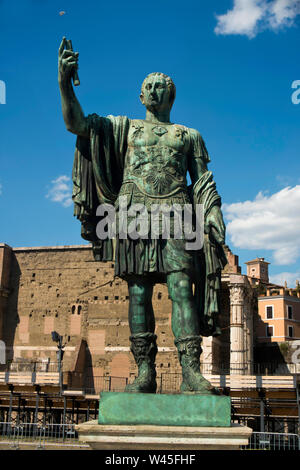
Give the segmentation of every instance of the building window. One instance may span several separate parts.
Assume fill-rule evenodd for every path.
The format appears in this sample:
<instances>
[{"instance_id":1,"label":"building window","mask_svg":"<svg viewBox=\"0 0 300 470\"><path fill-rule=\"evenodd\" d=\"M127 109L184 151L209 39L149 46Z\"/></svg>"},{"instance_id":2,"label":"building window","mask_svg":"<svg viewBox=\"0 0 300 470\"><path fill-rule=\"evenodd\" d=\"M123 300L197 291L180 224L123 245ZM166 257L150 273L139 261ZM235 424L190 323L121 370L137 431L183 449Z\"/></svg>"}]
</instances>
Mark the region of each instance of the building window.
<instances>
[{"instance_id":1,"label":"building window","mask_svg":"<svg viewBox=\"0 0 300 470\"><path fill-rule=\"evenodd\" d=\"M273 306L266 306L266 318L268 319L272 319L273 317Z\"/></svg>"},{"instance_id":2,"label":"building window","mask_svg":"<svg viewBox=\"0 0 300 470\"><path fill-rule=\"evenodd\" d=\"M293 326L288 326L288 337L292 338L293 336Z\"/></svg>"},{"instance_id":3,"label":"building window","mask_svg":"<svg viewBox=\"0 0 300 470\"><path fill-rule=\"evenodd\" d=\"M272 326L267 326L266 329L266 336L268 337L272 337L274 334L274 327Z\"/></svg>"},{"instance_id":4,"label":"building window","mask_svg":"<svg viewBox=\"0 0 300 470\"><path fill-rule=\"evenodd\" d=\"M293 307L290 305L287 306L288 319L292 319L293 317Z\"/></svg>"}]
</instances>

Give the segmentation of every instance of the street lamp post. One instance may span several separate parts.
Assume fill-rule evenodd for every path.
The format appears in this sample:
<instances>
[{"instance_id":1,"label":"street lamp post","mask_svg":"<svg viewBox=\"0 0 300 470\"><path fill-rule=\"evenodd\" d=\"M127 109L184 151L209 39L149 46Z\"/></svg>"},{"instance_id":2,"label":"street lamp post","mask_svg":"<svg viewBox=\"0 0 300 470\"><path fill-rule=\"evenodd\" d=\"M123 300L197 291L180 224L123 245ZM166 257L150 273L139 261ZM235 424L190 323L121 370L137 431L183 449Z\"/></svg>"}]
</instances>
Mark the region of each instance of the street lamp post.
<instances>
[{"instance_id":1,"label":"street lamp post","mask_svg":"<svg viewBox=\"0 0 300 470\"><path fill-rule=\"evenodd\" d=\"M52 340L57 343L58 350L57 353L58 364L59 380L59 384L60 396L62 396L62 363L63 353L64 353L63 349L65 345L62 344L62 339L64 338L55 331L52 331L51 336L52 334Z\"/></svg>"}]
</instances>

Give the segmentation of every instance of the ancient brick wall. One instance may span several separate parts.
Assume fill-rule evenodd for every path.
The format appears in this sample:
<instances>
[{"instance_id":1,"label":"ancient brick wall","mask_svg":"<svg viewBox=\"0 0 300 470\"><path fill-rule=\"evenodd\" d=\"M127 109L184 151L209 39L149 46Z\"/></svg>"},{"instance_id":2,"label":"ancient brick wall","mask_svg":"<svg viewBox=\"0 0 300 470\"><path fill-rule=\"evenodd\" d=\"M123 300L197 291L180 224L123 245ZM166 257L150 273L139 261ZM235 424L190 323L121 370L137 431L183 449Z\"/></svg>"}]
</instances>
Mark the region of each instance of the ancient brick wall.
<instances>
[{"instance_id":1,"label":"ancient brick wall","mask_svg":"<svg viewBox=\"0 0 300 470\"><path fill-rule=\"evenodd\" d=\"M12 252L10 280L10 293L4 319L4 338L11 358L20 361L48 360L55 363L57 348L51 337L51 332L55 330L63 337L65 348L63 367L65 371L73 370L74 357L82 340L86 341L88 347L85 360L85 369L95 376L109 375L117 377L136 374L136 367L129 349L128 302L128 291L126 282L114 277L114 268L113 263L94 262L91 248L87 246L71 246L67 247L33 248L15 248ZM179 364L171 330L171 306L166 285L159 284L154 287L153 299L159 350L156 362L159 375L165 372L179 372ZM229 312L223 312L224 318L229 316Z\"/></svg>"},{"instance_id":2,"label":"ancient brick wall","mask_svg":"<svg viewBox=\"0 0 300 470\"><path fill-rule=\"evenodd\" d=\"M11 248L5 244L0 243L0 340L2 340L3 328L3 320L6 308L8 295L9 295L10 276L11 254Z\"/></svg>"}]
</instances>

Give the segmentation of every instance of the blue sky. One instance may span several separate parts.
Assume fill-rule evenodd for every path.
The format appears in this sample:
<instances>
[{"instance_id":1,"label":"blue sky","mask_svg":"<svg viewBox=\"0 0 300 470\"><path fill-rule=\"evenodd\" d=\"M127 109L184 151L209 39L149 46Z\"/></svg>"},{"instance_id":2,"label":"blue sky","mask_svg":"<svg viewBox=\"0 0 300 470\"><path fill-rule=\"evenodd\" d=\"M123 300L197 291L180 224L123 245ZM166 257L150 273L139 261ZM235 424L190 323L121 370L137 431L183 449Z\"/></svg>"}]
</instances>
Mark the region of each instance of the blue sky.
<instances>
[{"instance_id":1,"label":"blue sky","mask_svg":"<svg viewBox=\"0 0 300 470\"><path fill-rule=\"evenodd\" d=\"M6 104L0 104L0 204L1 218L0 241L13 246L42 246L85 243L80 236L80 224L73 216L73 209L68 199L75 142L75 136L66 131L61 113L57 76L57 52L63 34L71 38L75 50L79 51L79 76L82 84L76 88L76 93L85 113L125 115L131 118L144 118L144 109L139 100L139 89L144 78L149 72L160 71L171 76L176 84L177 95L171 117L172 121L198 129L204 138L211 157L210 169L213 173L222 199L227 228L227 241L233 252L240 256L240 264L261 255L271 262L270 271L274 282L285 279L291 284L300 276L300 170L299 143L300 105L292 102L292 83L300 79L299 54L300 37L299 0L227 0L209 2L196 0L133 1L26 0L18 1L0 0L0 80L6 84Z\"/></svg>"}]
</instances>

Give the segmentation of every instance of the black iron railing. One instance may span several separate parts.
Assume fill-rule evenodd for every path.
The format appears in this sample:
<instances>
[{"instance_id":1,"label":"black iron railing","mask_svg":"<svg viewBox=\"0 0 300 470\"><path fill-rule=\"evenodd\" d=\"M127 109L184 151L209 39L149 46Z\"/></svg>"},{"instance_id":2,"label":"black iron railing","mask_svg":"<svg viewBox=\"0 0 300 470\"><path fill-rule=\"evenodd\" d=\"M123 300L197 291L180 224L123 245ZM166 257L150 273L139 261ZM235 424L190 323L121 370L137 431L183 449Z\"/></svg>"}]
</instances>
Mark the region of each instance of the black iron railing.
<instances>
[{"instance_id":1,"label":"black iron railing","mask_svg":"<svg viewBox=\"0 0 300 470\"><path fill-rule=\"evenodd\" d=\"M11 361L4 364L0 365L0 372L14 372L21 373L44 372L58 372L58 362L39 361L25 362L18 361L14 362L15 361Z\"/></svg>"}]
</instances>

